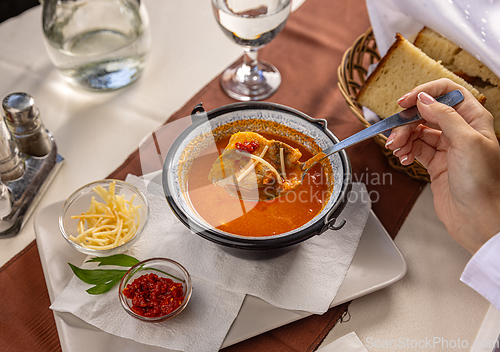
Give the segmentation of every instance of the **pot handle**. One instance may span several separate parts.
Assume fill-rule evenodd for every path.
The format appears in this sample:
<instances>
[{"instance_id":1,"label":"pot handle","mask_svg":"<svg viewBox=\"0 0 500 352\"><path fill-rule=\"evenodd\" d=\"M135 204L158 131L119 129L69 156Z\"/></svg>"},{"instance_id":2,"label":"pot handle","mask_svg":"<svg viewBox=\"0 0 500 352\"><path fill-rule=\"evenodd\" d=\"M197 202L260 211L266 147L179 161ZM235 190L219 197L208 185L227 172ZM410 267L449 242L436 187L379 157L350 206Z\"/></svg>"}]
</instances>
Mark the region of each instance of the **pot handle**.
<instances>
[{"instance_id":1,"label":"pot handle","mask_svg":"<svg viewBox=\"0 0 500 352\"><path fill-rule=\"evenodd\" d=\"M346 224L346 220L344 218L339 225L335 225L337 218L332 218L327 220L326 220L324 225L320 231L319 233L320 235L326 231L329 230L334 230L334 231L342 229L345 224Z\"/></svg>"},{"instance_id":2,"label":"pot handle","mask_svg":"<svg viewBox=\"0 0 500 352\"><path fill-rule=\"evenodd\" d=\"M312 121L311 122L315 124L319 125L320 128L324 131L328 130L327 129L327 123L328 123L326 119L318 118L314 118L310 120Z\"/></svg>"},{"instance_id":3,"label":"pot handle","mask_svg":"<svg viewBox=\"0 0 500 352\"><path fill-rule=\"evenodd\" d=\"M200 103L196 105L191 112L191 119L193 124L196 124L202 122L207 121L208 118L207 113L204 108L203 109L202 103Z\"/></svg>"}]
</instances>

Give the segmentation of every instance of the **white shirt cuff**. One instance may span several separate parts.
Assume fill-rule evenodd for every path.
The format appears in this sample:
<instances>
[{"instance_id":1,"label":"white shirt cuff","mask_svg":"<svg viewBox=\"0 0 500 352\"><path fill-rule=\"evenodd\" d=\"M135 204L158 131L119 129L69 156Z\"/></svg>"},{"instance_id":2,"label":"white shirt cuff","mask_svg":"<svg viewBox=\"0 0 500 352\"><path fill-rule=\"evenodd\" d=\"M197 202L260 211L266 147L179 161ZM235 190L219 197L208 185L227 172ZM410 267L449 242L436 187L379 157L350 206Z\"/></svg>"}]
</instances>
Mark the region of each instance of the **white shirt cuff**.
<instances>
[{"instance_id":1,"label":"white shirt cuff","mask_svg":"<svg viewBox=\"0 0 500 352\"><path fill-rule=\"evenodd\" d=\"M494 305L496 309L500 310L500 232L485 243L474 255L468 263L463 272L460 280L479 293Z\"/></svg>"}]
</instances>

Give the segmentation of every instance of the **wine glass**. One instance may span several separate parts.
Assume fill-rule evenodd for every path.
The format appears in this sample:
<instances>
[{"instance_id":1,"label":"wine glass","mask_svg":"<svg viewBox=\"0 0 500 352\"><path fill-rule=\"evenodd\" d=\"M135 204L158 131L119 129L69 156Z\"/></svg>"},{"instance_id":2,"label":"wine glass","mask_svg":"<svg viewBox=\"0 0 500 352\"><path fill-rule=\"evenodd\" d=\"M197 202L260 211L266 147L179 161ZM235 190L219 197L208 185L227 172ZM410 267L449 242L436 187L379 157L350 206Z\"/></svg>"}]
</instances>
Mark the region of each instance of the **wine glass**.
<instances>
[{"instance_id":1,"label":"wine glass","mask_svg":"<svg viewBox=\"0 0 500 352\"><path fill-rule=\"evenodd\" d=\"M232 40L243 47L244 53L243 57L224 71L221 78L221 85L225 92L232 98L243 101L260 100L267 98L275 92L281 83L281 76L278 70L271 64L257 59L258 50L270 42L283 29L291 11L291 0L212 0L212 7L217 21L225 34Z\"/></svg>"}]
</instances>

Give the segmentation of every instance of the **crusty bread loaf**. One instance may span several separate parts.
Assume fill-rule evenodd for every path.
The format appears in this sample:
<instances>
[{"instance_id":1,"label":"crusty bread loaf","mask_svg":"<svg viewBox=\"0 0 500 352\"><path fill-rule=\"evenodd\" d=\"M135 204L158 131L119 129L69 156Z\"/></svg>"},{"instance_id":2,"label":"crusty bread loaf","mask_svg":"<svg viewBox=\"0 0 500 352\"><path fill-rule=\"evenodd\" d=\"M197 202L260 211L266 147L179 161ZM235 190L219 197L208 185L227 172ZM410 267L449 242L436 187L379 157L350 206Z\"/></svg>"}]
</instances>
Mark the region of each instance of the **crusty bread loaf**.
<instances>
[{"instance_id":1,"label":"crusty bread loaf","mask_svg":"<svg viewBox=\"0 0 500 352\"><path fill-rule=\"evenodd\" d=\"M446 38L429 28L425 27L419 33L416 38L414 44L434 60L442 62L444 66L458 75L463 77L467 77L477 90L481 92L486 98L485 107L494 116L494 124L496 136L500 139L500 78L495 75L490 69L470 54Z\"/></svg>"},{"instance_id":2,"label":"crusty bread loaf","mask_svg":"<svg viewBox=\"0 0 500 352\"><path fill-rule=\"evenodd\" d=\"M462 49L451 41L428 27L424 27L419 33L414 41L414 45L418 47L430 57L437 61L441 61L444 66L450 70L457 73L463 73L471 77L477 77L486 83L497 86L500 86L500 78L495 75L490 69L477 59L466 51Z\"/></svg>"},{"instance_id":3,"label":"crusty bread loaf","mask_svg":"<svg viewBox=\"0 0 500 352\"><path fill-rule=\"evenodd\" d=\"M383 119L403 109L396 102L401 96L410 91L418 85L441 78L447 78L465 87L482 103L484 103L485 97L463 79L447 69L444 66L432 59L398 33L395 41L386 54L381 60L374 71L368 78L363 86L357 94L357 102L373 111Z\"/></svg>"}]
</instances>

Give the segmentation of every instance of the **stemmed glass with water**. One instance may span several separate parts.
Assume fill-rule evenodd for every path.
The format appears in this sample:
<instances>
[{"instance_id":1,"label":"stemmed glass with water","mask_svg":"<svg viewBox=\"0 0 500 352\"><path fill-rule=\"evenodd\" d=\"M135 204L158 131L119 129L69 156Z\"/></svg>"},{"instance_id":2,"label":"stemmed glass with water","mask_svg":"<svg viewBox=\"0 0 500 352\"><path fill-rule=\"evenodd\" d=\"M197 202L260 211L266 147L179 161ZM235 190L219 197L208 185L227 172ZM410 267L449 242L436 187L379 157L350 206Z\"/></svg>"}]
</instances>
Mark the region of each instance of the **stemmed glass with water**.
<instances>
[{"instance_id":1,"label":"stemmed glass with water","mask_svg":"<svg viewBox=\"0 0 500 352\"><path fill-rule=\"evenodd\" d=\"M234 99L245 101L265 99L274 93L281 84L281 76L278 70L271 64L257 59L258 50L270 42L283 29L291 11L291 0L212 0L212 5L215 17L224 33L232 40L243 47L244 53L243 57L224 71L221 78L221 85L225 92Z\"/></svg>"}]
</instances>

